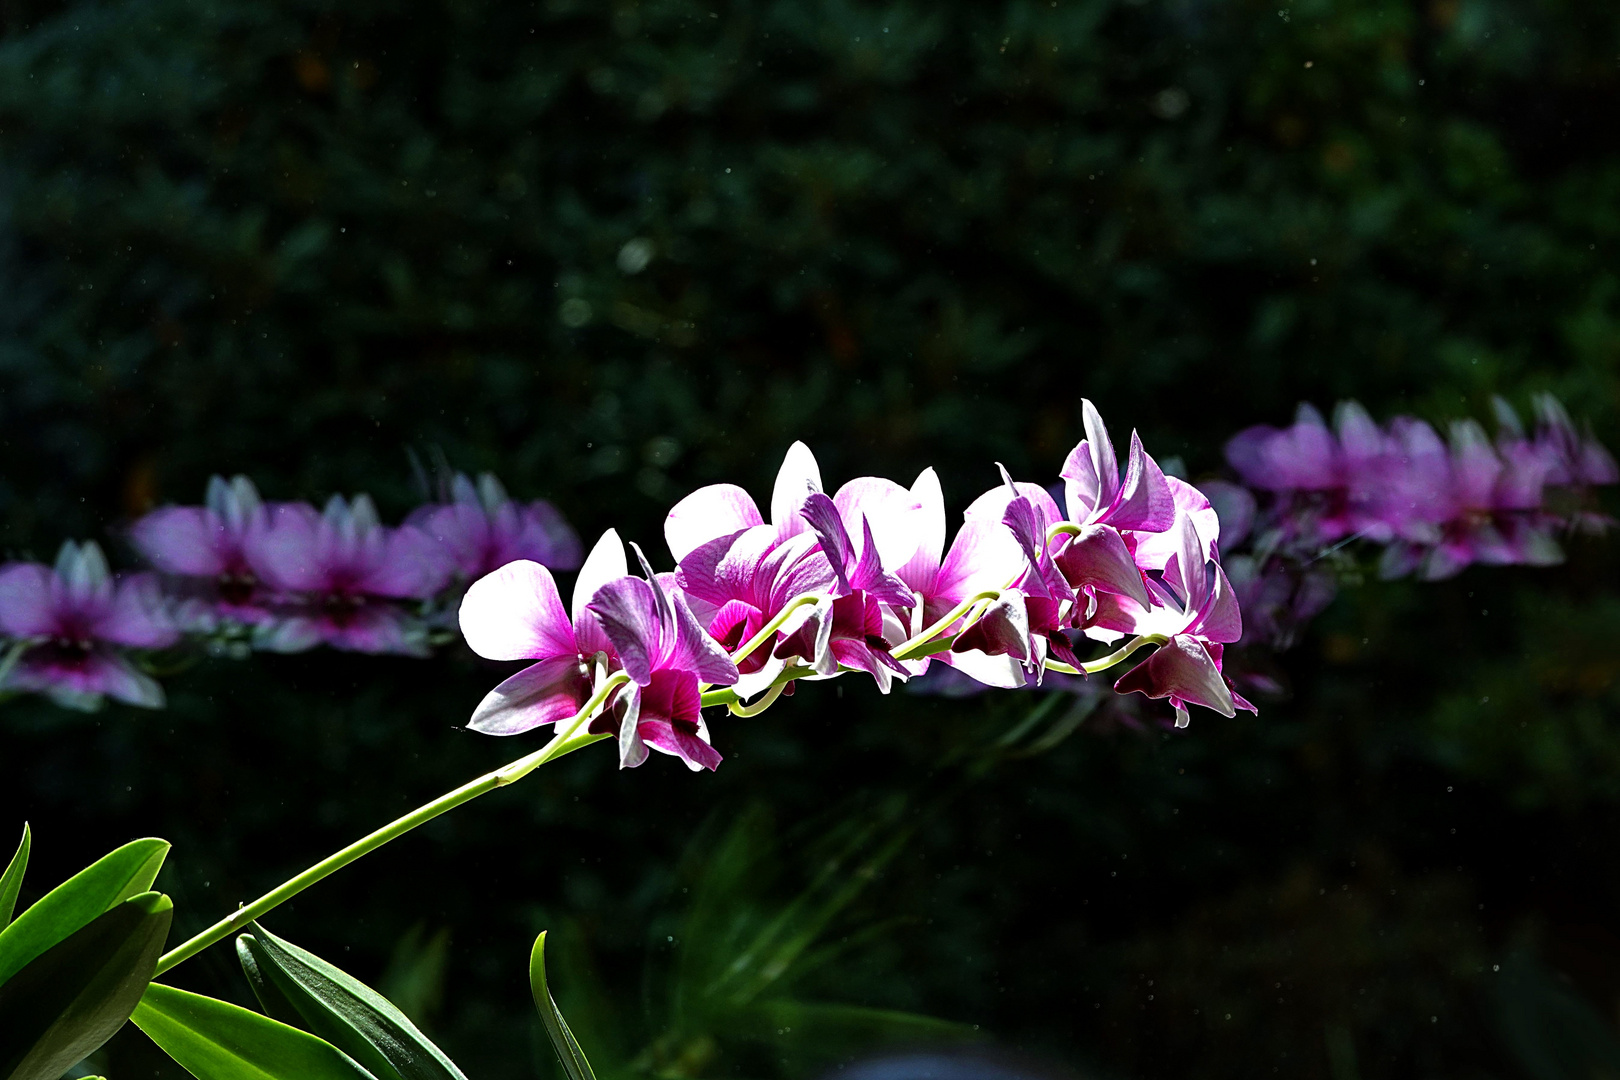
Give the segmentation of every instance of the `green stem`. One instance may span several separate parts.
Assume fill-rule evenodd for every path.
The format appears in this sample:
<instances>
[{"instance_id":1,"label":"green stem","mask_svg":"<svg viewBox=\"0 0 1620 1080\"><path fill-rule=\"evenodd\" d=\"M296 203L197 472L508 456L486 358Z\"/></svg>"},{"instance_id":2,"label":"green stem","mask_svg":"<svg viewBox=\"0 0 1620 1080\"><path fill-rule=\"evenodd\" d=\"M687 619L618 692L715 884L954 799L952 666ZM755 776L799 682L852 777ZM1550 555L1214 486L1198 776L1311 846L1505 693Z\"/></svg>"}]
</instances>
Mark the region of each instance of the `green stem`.
<instances>
[{"instance_id":1,"label":"green stem","mask_svg":"<svg viewBox=\"0 0 1620 1080\"><path fill-rule=\"evenodd\" d=\"M614 689L630 680L623 672L617 672L605 681L583 708L560 728L545 747L466 784L409 813L326 858L160 957L154 976L161 975L187 959L236 932L319 881L400 836L484 794L517 782L541 765L591 743L612 737L606 734L581 734L581 729Z\"/></svg>"},{"instance_id":2,"label":"green stem","mask_svg":"<svg viewBox=\"0 0 1620 1080\"><path fill-rule=\"evenodd\" d=\"M742 700L732 686L703 692L700 699L702 707L721 705L727 706L736 715L753 716L758 710L747 712L737 712ZM800 665L792 665L785 668L773 681L766 691L779 690L794 680L816 674L814 669Z\"/></svg>"},{"instance_id":3,"label":"green stem","mask_svg":"<svg viewBox=\"0 0 1620 1080\"><path fill-rule=\"evenodd\" d=\"M729 705L730 711L733 715L743 717L753 717L765 711L781 696L786 687L786 683L774 683L762 696L753 703L746 705L738 703Z\"/></svg>"},{"instance_id":4,"label":"green stem","mask_svg":"<svg viewBox=\"0 0 1620 1080\"><path fill-rule=\"evenodd\" d=\"M1083 527L1075 522L1063 521L1055 524L1048 529L1046 536L1046 545L1049 551L1053 541L1060 535L1078 536L1083 531Z\"/></svg>"},{"instance_id":5,"label":"green stem","mask_svg":"<svg viewBox=\"0 0 1620 1080\"><path fill-rule=\"evenodd\" d=\"M1046 666L1048 670L1074 675L1084 675L1100 672L1119 664L1141 648L1148 645L1162 645L1169 639L1163 634L1145 634L1137 637L1115 651L1095 660L1084 663L1077 668L1060 661L1048 660Z\"/></svg>"},{"instance_id":6,"label":"green stem","mask_svg":"<svg viewBox=\"0 0 1620 1080\"><path fill-rule=\"evenodd\" d=\"M1000 590L986 590L964 600L943 617L918 634L904 642L890 654L897 660L910 659L922 654L922 647L948 628L965 614L976 604L984 600L994 601L1000 598Z\"/></svg>"},{"instance_id":7,"label":"green stem","mask_svg":"<svg viewBox=\"0 0 1620 1080\"><path fill-rule=\"evenodd\" d=\"M781 611L768 622L731 657L734 664L740 663L771 638L797 608L819 602L821 595L812 593L799 596L788 602Z\"/></svg>"},{"instance_id":8,"label":"green stem","mask_svg":"<svg viewBox=\"0 0 1620 1080\"><path fill-rule=\"evenodd\" d=\"M22 655L38 639L21 639L14 642L0 661L0 688L3 688L6 681Z\"/></svg>"}]
</instances>

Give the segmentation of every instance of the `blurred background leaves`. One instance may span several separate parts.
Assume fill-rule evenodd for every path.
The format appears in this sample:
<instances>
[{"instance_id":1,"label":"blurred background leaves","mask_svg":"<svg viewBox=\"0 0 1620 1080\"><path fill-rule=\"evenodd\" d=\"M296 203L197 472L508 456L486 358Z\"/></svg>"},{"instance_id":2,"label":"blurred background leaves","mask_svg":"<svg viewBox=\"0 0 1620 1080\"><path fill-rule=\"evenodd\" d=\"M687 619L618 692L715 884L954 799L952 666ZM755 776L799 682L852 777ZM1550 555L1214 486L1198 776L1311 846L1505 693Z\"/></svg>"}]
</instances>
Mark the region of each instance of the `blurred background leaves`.
<instances>
[{"instance_id":1,"label":"blurred background leaves","mask_svg":"<svg viewBox=\"0 0 1620 1080\"><path fill-rule=\"evenodd\" d=\"M65 536L108 540L149 505L199 499L209 473L248 472L271 499L368 490L397 518L414 500L407 450L498 473L517 497L552 497L589 539L609 524L654 547L666 507L695 485L726 478L762 493L788 441L805 438L832 480L938 467L954 508L996 481L992 461L1048 481L1079 434L1080 395L1198 476L1220 468L1220 443L1238 428L1342 397L1438 421L1550 389L1620 446L1619 8L1589 0L1311 0L1299 3L1091 0L929 4L809 0L408 4L183 0L9 0L0 19L0 547L47 558ZM541 782L435 825L287 908L286 933L366 979L443 988L410 1002L469 1076L534 1076L536 1044L520 952L538 929L570 919L635 1047L684 1028L643 974L678 964L689 851L758 804L770 807L783 904L814 881L818 848L795 829L853 796L918 801L905 840L840 917L889 928L847 959L834 1002L934 1016L1105 1075L1530 1076L1497 1003L1494 967L1532 926L1546 978L1612 1029L1620 999L1616 690L1617 555L1595 540L1555 571L1474 569L1442 585L1370 583L1343 596L1279 665L1290 697L1174 735L1093 718L1046 755L1000 763L937 813L913 797L962 745L987 745L1032 706L1028 700L883 698L858 685L813 686L761 719L717 723L725 765L713 779L654 765L622 776L599 754L568 759ZM499 671L454 651L432 662L322 655L206 661L170 681L170 710L70 716L34 700L4 706L1 809L37 823L43 881L140 832L177 842L163 880L184 933L385 819L513 755L514 746L455 730ZM182 973L191 989L241 1000L230 956L207 956ZM110 1072L161 1067L128 1033L107 1048ZM786 1054L748 1059L746 1074L798 1075L812 1064Z\"/></svg>"}]
</instances>

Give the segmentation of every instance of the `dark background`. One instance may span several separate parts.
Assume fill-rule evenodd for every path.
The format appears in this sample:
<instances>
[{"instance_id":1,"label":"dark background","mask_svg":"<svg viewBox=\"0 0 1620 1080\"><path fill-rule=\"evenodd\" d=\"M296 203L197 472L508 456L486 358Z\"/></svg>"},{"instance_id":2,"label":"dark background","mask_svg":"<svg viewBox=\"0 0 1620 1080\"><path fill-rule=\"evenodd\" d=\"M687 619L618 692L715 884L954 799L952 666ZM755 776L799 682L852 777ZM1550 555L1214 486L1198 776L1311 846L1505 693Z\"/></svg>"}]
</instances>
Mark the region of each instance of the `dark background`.
<instances>
[{"instance_id":1,"label":"dark background","mask_svg":"<svg viewBox=\"0 0 1620 1080\"><path fill-rule=\"evenodd\" d=\"M209 0L5 1L0 18L0 546L47 560L64 537L98 538L125 557L118 529L152 504L198 501L210 473L248 472L272 499L370 491L396 520L415 501L408 451L498 473L519 497L551 497L590 540L609 525L661 552L661 515L686 490L725 478L764 495L788 441L806 439L830 481L938 467L954 510L996 481L993 461L1048 482L1077 438L1082 395L1195 477L1217 471L1230 433L1343 397L1440 421L1550 389L1620 446L1620 7L1597 0L1195 0L879 3L832 0L391 4ZM970 771L959 760L1028 712L1030 697L882 698L858 680L808 687L758 720L716 720L719 774L693 777L664 757L621 775L607 752L585 752L375 855L275 914L270 927L373 980L413 926L453 935L432 1033L473 1078L548 1076L523 974L538 929L569 927L574 971L600 974L604 1009L562 978L564 1009L592 1015L592 1055L661 1076L804 1076L818 1061L674 1020L662 992L691 875L744 813L775 820L765 911L815 878L818 838L865 821L904 841L827 933L858 944L805 978L803 997L928 1013L1089 1076L1589 1077L1612 1050L1619 996L1620 598L1614 542L1593 540L1554 570L1476 568L1445 584L1367 583L1347 590L1279 666L1291 695L1230 721L1200 713L1185 733L1096 722L1044 754ZM130 836L160 834L177 845L163 880L187 934L380 822L536 745L457 730L499 670L453 648L428 661L313 654L195 662L168 679L170 709L73 714L27 699L0 708L0 821L37 828L30 896ZM244 1000L228 946L175 973L180 985ZM116 1077L164 1068L129 1030L98 1061Z\"/></svg>"}]
</instances>

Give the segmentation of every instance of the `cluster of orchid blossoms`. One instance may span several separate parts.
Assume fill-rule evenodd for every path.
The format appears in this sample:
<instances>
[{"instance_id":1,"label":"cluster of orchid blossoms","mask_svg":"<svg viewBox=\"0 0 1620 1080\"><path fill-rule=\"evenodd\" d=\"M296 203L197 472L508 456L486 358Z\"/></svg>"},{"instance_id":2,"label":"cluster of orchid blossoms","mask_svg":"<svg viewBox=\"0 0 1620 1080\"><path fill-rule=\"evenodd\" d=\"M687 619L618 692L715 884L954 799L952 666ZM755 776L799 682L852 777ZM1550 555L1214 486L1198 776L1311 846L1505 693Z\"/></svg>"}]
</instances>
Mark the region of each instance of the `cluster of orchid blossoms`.
<instances>
[{"instance_id":1,"label":"cluster of orchid blossoms","mask_svg":"<svg viewBox=\"0 0 1620 1080\"><path fill-rule=\"evenodd\" d=\"M538 661L490 693L471 721L477 730L506 735L556 723L619 736L626 765L659 748L700 767L717 763L700 710L707 704L755 714L806 680L864 671L887 693L896 679L948 694L989 687L1069 690L1122 707L1128 701L1079 676L1119 664L1147 645L1158 647L1113 686L1169 701L1182 724L1192 703L1229 715L1250 705L1232 689L1277 690L1276 682L1222 653L1229 644L1284 650L1353 569L1350 543L1380 545L1382 575L1445 579L1471 563L1545 565L1561 560L1560 533L1606 529L1589 490L1620 479L1614 458L1550 396L1540 396L1532 431L1500 400L1494 440L1472 419L1452 423L1447 441L1421 420L1400 416L1380 428L1357 403L1340 404L1332 427L1308 405L1289 428L1251 427L1228 441L1227 458L1242 484L1210 479L1196 487L1163 473L1133 435L1123 472L1096 409L1084 404L1085 435L1051 489L1007 479L972 503L948 549L940 482L929 469L909 488L876 477L853 480L828 497L811 453L798 443L786 455L766 520L752 498L732 484L704 488L678 503L665 523L674 572L630 577L623 543L610 531L582 564L580 539L548 502L516 503L494 478L445 474L436 499L390 528L367 496L331 499L322 511L304 503L265 503L247 478L211 480L205 505L158 509L133 524L128 539L153 570L114 577L96 543L65 543L54 567L28 563L0 566L0 690L46 692L61 704L91 709L105 697L158 708L164 692L136 659L186 640L229 655L314 648L421 656L452 637L456 612L471 647L491 659ZM565 612L548 571L579 568L572 606Z\"/></svg>"},{"instance_id":2,"label":"cluster of orchid blossoms","mask_svg":"<svg viewBox=\"0 0 1620 1080\"><path fill-rule=\"evenodd\" d=\"M1536 427L1529 432L1511 407L1499 398L1494 401L1499 430L1493 440L1475 419L1453 421L1445 440L1424 420L1399 415L1380 428L1355 401L1338 405L1331 429L1317 410L1302 404L1291 427L1253 426L1227 443L1226 458L1246 487L1218 481L1201 485L1221 514L1228 568L1250 619L1246 639L1286 648L1301 625L1323 609L1336 593L1337 577L1331 556L1354 540L1382 547L1378 571L1385 578L1446 579L1472 564L1547 566L1563 561L1560 534L1604 531L1613 520L1591 509L1591 488L1620 480L1614 457L1586 431L1578 430L1560 403L1548 394L1535 398Z\"/></svg>"},{"instance_id":3,"label":"cluster of orchid blossoms","mask_svg":"<svg viewBox=\"0 0 1620 1080\"><path fill-rule=\"evenodd\" d=\"M441 500L421 507L397 527L383 525L369 496L333 497L321 511L306 503L266 503L246 477L211 479L204 506L163 507L134 522L128 539L155 570L114 577L98 544L67 542L53 567L27 562L0 567L0 633L10 640L0 687L45 693L68 707L94 708L104 696L142 707L162 707L163 690L125 651L168 648L186 636L220 652L298 652L320 645L356 652L427 655L436 625L453 618L456 599L467 583L512 560L529 559L563 570L580 565L580 539L555 508L546 502L516 503L488 473L475 482L458 473L445 484Z\"/></svg>"},{"instance_id":4,"label":"cluster of orchid blossoms","mask_svg":"<svg viewBox=\"0 0 1620 1080\"><path fill-rule=\"evenodd\" d=\"M670 510L664 529L675 571L656 574L639 548L634 548L641 575L631 575L623 541L610 529L586 558L566 609L550 572L532 560L508 564L470 586L460 609L462 631L473 650L490 659L536 661L489 692L468 726L504 736L552 724L562 740L579 731L616 736L622 766L638 766L652 749L679 757L695 770L719 764L701 709L725 705L734 715L756 715L803 681L859 672L871 677L882 692L941 663L987 687L1013 688L1039 683L1048 671L1081 676L1116 667L1149 645L1157 648L1115 682L1115 690L1169 701L1181 726L1192 704L1229 716L1252 707L1221 675L1223 647L1243 634L1238 602L1219 562L1219 521L1210 501L1193 486L1164 474L1133 435L1123 471L1099 414L1084 402L1085 438L1063 465L1064 507L1038 484L1004 481L974 500L948 549L946 516L938 477L928 468L909 488L875 476L852 480L828 496L811 452L798 442L789 450L772 493L769 522L745 490L725 483L695 491ZM1099 647L1114 650L1091 660L1079 655Z\"/></svg>"}]
</instances>

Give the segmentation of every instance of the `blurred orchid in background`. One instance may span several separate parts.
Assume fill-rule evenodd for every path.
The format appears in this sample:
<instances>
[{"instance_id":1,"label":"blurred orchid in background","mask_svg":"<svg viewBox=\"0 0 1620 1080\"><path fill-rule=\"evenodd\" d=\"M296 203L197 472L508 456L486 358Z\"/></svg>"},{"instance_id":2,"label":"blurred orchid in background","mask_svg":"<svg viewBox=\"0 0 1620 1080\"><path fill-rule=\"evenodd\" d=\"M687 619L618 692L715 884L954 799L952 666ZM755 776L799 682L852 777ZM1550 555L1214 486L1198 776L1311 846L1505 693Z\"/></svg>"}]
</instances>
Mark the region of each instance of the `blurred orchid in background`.
<instances>
[{"instance_id":1,"label":"blurred orchid in background","mask_svg":"<svg viewBox=\"0 0 1620 1080\"><path fill-rule=\"evenodd\" d=\"M456 574L470 582L516 560L528 560L555 570L577 570L584 554L579 537L559 511L545 499L523 504L512 500L497 478L488 472L480 475L476 484L464 474L455 473L449 481L448 499L444 503L424 505L408 516L405 523L426 532L450 553Z\"/></svg>"},{"instance_id":2,"label":"blurred orchid in background","mask_svg":"<svg viewBox=\"0 0 1620 1080\"><path fill-rule=\"evenodd\" d=\"M447 584L454 570L448 551L420 529L409 524L393 528L382 525L369 495L358 495L351 501L333 495L322 512L286 512L278 515L254 548L259 575L277 593L277 619L259 628L254 644L275 652L298 652L322 643L349 652L427 654L426 632L419 619L397 601L430 599Z\"/></svg>"},{"instance_id":3,"label":"blurred orchid in background","mask_svg":"<svg viewBox=\"0 0 1620 1080\"><path fill-rule=\"evenodd\" d=\"M122 650L165 648L181 637L168 617L156 579L145 573L114 580L100 547L93 542L64 542L53 568L38 563L13 563L0 569L0 630L13 641L13 665L0 684L3 688L47 693L58 704L77 709L95 709L104 696L146 708L162 708L165 698L161 685L134 665Z\"/></svg>"}]
</instances>

